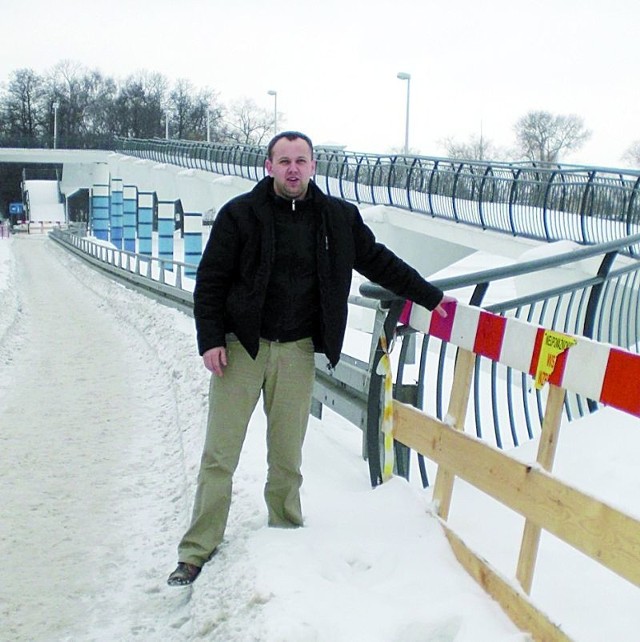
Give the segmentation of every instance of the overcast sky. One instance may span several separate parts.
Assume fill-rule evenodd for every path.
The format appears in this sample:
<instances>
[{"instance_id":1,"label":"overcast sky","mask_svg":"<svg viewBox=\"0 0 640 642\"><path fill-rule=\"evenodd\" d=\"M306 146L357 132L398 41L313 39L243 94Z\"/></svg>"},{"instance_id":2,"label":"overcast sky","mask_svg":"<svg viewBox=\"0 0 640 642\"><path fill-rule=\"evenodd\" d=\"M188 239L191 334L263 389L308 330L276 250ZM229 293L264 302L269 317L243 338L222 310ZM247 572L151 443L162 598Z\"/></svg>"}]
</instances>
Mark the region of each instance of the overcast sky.
<instances>
[{"instance_id":1,"label":"overcast sky","mask_svg":"<svg viewBox=\"0 0 640 642\"><path fill-rule=\"evenodd\" d=\"M621 156L632 141L640 139L638 64L640 49L636 26L640 23L639 0L389 0L113 0L91 3L69 0L10 0L3 4L0 44L0 81L6 81L11 71L25 67L44 73L62 60L70 60L120 79L142 69L163 73L170 81L186 77L198 88L211 87L225 103L248 96L265 109L273 109L273 98L266 91L277 90L282 127L305 130L316 143L339 143L357 151L384 152L403 147L405 126L406 82L395 78L400 70L411 74L410 148L426 155L443 155L442 139L450 137L464 143L479 132L496 146L507 148L514 144L513 124L530 109L581 116L593 136L581 151L563 160L610 166L623 166Z\"/></svg>"}]
</instances>

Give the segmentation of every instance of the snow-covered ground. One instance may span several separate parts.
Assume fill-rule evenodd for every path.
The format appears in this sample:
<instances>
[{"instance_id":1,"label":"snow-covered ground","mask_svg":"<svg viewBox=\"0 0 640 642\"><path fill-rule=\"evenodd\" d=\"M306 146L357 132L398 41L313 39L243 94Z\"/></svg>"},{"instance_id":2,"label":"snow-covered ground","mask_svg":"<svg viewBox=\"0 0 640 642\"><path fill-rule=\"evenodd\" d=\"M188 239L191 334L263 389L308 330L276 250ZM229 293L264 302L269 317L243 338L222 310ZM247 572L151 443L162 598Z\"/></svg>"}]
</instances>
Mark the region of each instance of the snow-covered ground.
<instances>
[{"instance_id":1,"label":"snow-covered ground","mask_svg":"<svg viewBox=\"0 0 640 642\"><path fill-rule=\"evenodd\" d=\"M0 613L0 639L16 641L109 640L175 641L204 639L220 642L513 642L526 639L457 563L431 510L430 493L398 478L372 491L357 429L328 411L322 422L311 417L305 448L303 499L306 527L295 531L267 529L262 493L265 476L264 420L260 408L254 414L234 486L234 497L226 541L192 588L170 588L165 582L176 561L176 545L188 522L205 425L208 377L196 352L192 319L105 279L42 235L0 240L0 485L2 489ZM543 537L532 597L573 639L592 642L637 640L640 625L639 590L547 536ZM638 517L640 513L640 421L604 409L593 416L563 428L555 471L558 475ZM522 521L461 483L456 486L451 520L474 546L507 575L513 577ZM535 444L525 444L517 456L535 458Z\"/></svg>"}]
</instances>

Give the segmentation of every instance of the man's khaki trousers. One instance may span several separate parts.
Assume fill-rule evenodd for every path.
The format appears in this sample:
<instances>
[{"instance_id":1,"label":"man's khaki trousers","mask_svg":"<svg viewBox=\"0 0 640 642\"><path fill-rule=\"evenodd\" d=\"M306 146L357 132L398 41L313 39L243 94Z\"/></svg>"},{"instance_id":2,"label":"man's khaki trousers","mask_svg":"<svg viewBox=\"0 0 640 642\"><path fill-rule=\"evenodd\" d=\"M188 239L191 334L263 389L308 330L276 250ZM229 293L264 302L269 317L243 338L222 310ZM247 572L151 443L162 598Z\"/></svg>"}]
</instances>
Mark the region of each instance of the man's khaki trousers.
<instances>
[{"instance_id":1,"label":"man's khaki trousers","mask_svg":"<svg viewBox=\"0 0 640 642\"><path fill-rule=\"evenodd\" d=\"M267 458L268 470L264 493L268 511L268 525L279 527L295 527L303 524L299 490L302 483L301 466L301 453L308 421L315 371L312 339L283 343L261 340L258 356L254 361L236 339L227 341L227 366L222 377L212 375L210 388L208 424L197 487L191 524L178 547L179 561L202 566L222 541L228 517L232 493L232 478L238 464L249 421L262 391L265 414L267 418Z\"/></svg>"}]
</instances>

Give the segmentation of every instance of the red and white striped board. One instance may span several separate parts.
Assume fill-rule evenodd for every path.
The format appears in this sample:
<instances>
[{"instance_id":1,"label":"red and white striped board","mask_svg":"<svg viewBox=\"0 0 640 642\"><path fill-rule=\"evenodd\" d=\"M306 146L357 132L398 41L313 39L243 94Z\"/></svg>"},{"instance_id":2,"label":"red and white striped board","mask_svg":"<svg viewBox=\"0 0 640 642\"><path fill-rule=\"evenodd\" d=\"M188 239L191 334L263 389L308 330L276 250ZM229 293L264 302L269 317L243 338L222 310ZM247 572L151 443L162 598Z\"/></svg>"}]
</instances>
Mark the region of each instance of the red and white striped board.
<instances>
[{"instance_id":1,"label":"red and white striped board","mask_svg":"<svg viewBox=\"0 0 640 642\"><path fill-rule=\"evenodd\" d=\"M515 318L505 317L454 301L443 305L449 315L445 318L416 305L412 307L409 323L415 330L431 335L520 371L536 377L548 359L548 350L556 343L556 349L552 359L552 371L548 376L548 381L552 384L636 416L640 416L640 355L580 336L560 334Z\"/></svg>"}]
</instances>

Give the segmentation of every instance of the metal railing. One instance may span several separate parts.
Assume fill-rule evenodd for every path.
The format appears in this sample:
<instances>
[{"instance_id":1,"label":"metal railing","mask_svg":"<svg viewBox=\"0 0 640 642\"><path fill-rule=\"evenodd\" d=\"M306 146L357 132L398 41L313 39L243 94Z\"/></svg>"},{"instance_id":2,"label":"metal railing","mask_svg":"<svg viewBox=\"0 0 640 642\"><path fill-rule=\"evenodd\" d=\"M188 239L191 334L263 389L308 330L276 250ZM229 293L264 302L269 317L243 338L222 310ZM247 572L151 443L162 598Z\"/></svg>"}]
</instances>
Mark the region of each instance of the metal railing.
<instances>
[{"instance_id":1,"label":"metal railing","mask_svg":"<svg viewBox=\"0 0 640 642\"><path fill-rule=\"evenodd\" d=\"M565 283L546 290L537 289L522 296L492 303L484 308L499 314L516 317L546 328L587 337L637 351L640 340L640 262L622 254L625 249L640 242L640 234L627 238L514 265L433 281L441 288L467 303L480 307L492 290L491 286L509 279L517 284L519 278L565 268L589 262L589 269ZM314 414L321 416L321 406L326 405L363 430L363 449L368 459L372 485L381 481L381 450L380 417L382 406L382 378L377 371L382 352L379 341L380 335L385 333L389 346L397 336L401 348L392 355L395 366L394 396L443 420L447 405L456 347L432 337L414 333L410 328L397 326L404 302L378 286L368 284L361 287L362 297L350 296L349 304L376 310L368 362L344 353L336 369L327 369L325 357L317 356ZM537 435L541 428L546 391L535 389L530 377L479 356L476 360L473 396L468 429L499 448L515 446ZM92 264L147 295L192 315L192 294L183 288L182 276L187 265L177 261L165 261L108 247L64 230L51 232L54 239ZM598 409L596 402L568 393L564 408L566 419L571 420ZM397 444L396 472L408 477L410 466L409 450ZM423 484L428 485L427 470L423 458L418 458ZM420 356L417 364L411 364L412 341L416 344Z\"/></svg>"},{"instance_id":2,"label":"metal railing","mask_svg":"<svg viewBox=\"0 0 640 642\"><path fill-rule=\"evenodd\" d=\"M50 237L58 243L84 260L94 267L105 272L111 277L166 305L176 308L188 314L192 315L193 301L192 293L184 288L186 271L195 270L197 266L174 260L166 259L130 252L97 242L84 236L84 229L82 225L75 228L64 229L56 228L50 232Z\"/></svg>"},{"instance_id":3,"label":"metal railing","mask_svg":"<svg viewBox=\"0 0 640 642\"><path fill-rule=\"evenodd\" d=\"M640 341L640 261L623 256L623 250L640 242L640 233L628 238L511 266L433 281L436 285L455 295L458 289L471 286L473 290L467 302L501 315L518 318L534 325L564 333L582 336L637 352ZM538 435L542 427L547 390L534 388L532 377L477 355L470 414L467 419L467 429L499 448L511 448ZM456 350L455 346L426 335L417 334L420 354L419 364L412 374L416 382L415 401L401 398L441 420L445 418ZM491 285L500 281L574 266L586 260L594 266L591 273L546 290L537 289L523 296L482 305ZM396 390L403 390L407 363L407 339L415 332L410 328L401 328L398 333L396 326L404 302L377 285L369 284L360 288L363 294L390 306L384 327L388 343L397 332L402 339L395 377ZM564 417L570 421L596 410L598 403L568 392L564 402ZM370 416L368 446L372 484L380 482L379 435ZM409 452L398 447L398 473L409 476ZM371 380L371 398L379 396L382 384L381 377L374 374ZM418 457L423 484L429 484L424 461ZM383 351L378 347L370 367L373 374Z\"/></svg>"},{"instance_id":4,"label":"metal railing","mask_svg":"<svg viewBox=\"0 0 640 642\"><path fill-rule=\"evenodd\" d=\"M416 156L380 155L317 147L315 151L317 167L315 180L326 193L361 203L388 205L467 225L545 241L568 239L583 244L601 243L631 235L640 230L640 171L568 165L471 161ZM253 180L264 178L265 148L240 145L219 145L200 142L119 138L116 142L116 151L141 158ZM630 245L625 251L637 255L640 248Z\"/></svg>"}]
</instances>

